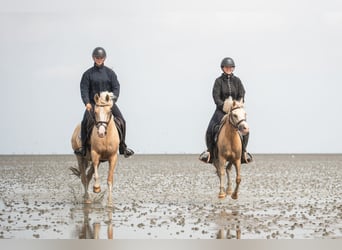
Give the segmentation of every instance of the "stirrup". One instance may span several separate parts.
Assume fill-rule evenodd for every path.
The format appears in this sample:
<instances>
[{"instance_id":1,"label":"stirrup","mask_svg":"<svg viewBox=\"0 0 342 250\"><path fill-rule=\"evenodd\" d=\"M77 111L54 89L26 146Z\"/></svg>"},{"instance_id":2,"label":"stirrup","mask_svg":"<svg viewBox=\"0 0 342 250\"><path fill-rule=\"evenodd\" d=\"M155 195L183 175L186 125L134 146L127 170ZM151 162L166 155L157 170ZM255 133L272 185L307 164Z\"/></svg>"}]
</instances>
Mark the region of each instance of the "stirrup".
<instances>
[{"instance_id":1,"label":"stirrup","mask_svg":"<svg viewBox=\"0 0 342 250\"><path fill-rule=\"evenodd\" d=\"M205 163L210 163L211 157L211 155L209 151L205 151L201 153L199 157L199 161L200 160Z\"/></svg>"},{"instance_id":2,"label":"stirrup","mask_svg":"<svg viewBox=\"0 0 342 250\"><path fill-rule=\"evenodd\" d=\"M253 158L251 154L247 152L244 152L241 159L241 163L244 164L248 164L252 162L253 162Z\"/></svg>"},{"instance_id":3,"label":"stirrup","mask_svg":"<svg viewBox=\"0 0 342 250\"><path fill-rule=\"evenodd\" d=\"M132 157L130 156L134 155L134 151L132 149L126 148L124 151L124 157L127 158Z\"/></svg>"},{"instance_id":4,"label":"stirrup","mask_svg":"<svg viewBox=\"0 0 342 250\"><path fill-rule=\"evenodd\" d=\"M84 147L80 147L82 148L79 148L75 150L74 149L74 154L82 156L85 156L86 154L86 149L85 151Z\"/></svg>"}]
</instances>

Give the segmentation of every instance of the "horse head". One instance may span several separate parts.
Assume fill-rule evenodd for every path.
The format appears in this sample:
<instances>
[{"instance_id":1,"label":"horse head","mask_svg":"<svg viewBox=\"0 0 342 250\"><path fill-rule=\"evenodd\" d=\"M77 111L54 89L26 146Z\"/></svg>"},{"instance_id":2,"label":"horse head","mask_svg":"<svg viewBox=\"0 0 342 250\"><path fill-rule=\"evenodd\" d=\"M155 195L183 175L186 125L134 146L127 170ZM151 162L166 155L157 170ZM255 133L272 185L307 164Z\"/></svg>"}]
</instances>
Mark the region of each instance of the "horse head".
<instances>
[{"instance_id":1,"label":"horse head","mask_svg":"<svg viewBox=\"0 0 342 250\"><path fill-rule=\"evenodd\" d=\"M244 108L244 105L242 100L238 101L233 101L233 103L229 113L229 121L232 126L239 130L239 132L243 135L245 135L249 133L249 127L246 121L246 112Z\"/></svg>"},{"instance_id":2,"label":"horse head","mask_svg":"<svg viewBox=\"0 0 342 250\"><path fill-rule=\"evenodd\" d=\"M107 131L107 127L112 118L112 109L111 111L113 104L113 94L110 92L104 91L106 92L101 92L99 96L97 93L94 97L95 105L94 111L95 113L95 124L97 129L97 133L100 138L102 138L106 135Z\"/></svg>"}]
</instances>

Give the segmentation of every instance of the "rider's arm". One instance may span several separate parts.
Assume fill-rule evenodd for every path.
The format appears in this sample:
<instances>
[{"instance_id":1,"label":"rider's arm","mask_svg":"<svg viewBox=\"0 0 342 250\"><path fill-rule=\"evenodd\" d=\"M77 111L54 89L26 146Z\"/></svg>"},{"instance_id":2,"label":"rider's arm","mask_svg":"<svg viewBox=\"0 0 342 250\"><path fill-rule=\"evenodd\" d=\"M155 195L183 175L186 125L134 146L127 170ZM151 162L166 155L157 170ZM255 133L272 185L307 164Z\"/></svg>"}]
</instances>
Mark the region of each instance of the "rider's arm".
<instances>
[{"instance_id":1,"label":"rider's arm","mask_svg":"<svg viewBox=\"0 0 342 250\"><path fill-rule=\"evenodd\" d=\"M214 84L212 93L214 101L218 109L219 108L221 111L223 108L224 100L221 99L221 85L219 80L217 78Z\"/></svg>"},{"instance_id":2,"label":"rider's arm","mask_svg":"<svg viewBox=\"0 0 342 250\"><path fill-rule=\"evenodd\" d=\"M85 72L82 76L80 84L80 89L82 101L83 101L84 105L86 105L90 103L89 92L90 83L89 79L89 75L86 73Z\"/></svg>"}]
</instances>

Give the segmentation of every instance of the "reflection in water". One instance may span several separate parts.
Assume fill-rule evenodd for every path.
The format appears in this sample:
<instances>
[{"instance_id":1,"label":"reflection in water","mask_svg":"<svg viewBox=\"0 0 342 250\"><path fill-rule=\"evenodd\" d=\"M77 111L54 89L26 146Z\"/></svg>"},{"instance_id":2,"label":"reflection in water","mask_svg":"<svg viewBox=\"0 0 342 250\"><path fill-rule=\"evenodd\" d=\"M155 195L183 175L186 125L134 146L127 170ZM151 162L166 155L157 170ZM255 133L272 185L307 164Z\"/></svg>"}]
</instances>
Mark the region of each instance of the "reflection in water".
<instances>
[{"instance_id":1,"label":"reflection in water","mask_svg":"<svg viewBox=\"0 0 342 250\"><path fill-rule=\"evenodd\" d=\"M83 222L81 226L82 227L77 227L76 231L79 239L100 239L100 235L101 223L97 222L93 223L90 223L90 219L89 216L91 213L92 207L91 209L91 204L85 204L82 210L83 212ZM112 211L113 210L109 209L106 211L108 220L104 222L107 224L107 239L113 239L113 232L112 215Z\"/></svg>"},{"instance_id":2,"label":"reflection in water","mask_svg":"<svg viewBox=\"0 0 342 250\"><path fill-rule=\"evenodd\" d=\"M241 231L239 227L238 225L235 229L230 229L224 230L226 229L220 229L217 234L217 239L241 239Z\"/></svg>"},{"instance_id":3,"label":"reflection in water","mask_svg":"<svg viewBox=\"0 0 342 250\"><path fill-rule=\"evenodd\" d=\"M218 214L218 223L217 223L220 229L219 230L216 235L217 240L218 239L241 239L240 219L240 214L238 208L236 211L234 208L234 210L230 212L222 211Z\"/></svg>"}]
</instances>

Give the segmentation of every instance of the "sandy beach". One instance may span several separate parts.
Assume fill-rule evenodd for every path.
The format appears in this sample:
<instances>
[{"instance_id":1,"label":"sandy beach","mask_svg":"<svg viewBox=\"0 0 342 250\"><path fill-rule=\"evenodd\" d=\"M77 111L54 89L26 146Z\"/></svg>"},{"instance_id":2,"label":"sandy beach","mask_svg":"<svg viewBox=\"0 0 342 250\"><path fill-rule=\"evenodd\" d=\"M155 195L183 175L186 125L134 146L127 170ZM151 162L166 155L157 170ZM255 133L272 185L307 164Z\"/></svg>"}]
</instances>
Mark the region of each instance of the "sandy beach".
<instances>
[{"instance_id":1,"label":"sandy beach","mask_svg":"<svg viewBox=\"0 0 342 250\"><path fill-rule=\"evenodd\" d=\"M285 155L255 155L255 162L242 166L242 179L238 200L233 200L229 197L222 200L218 200L219 183L214 167L200 162L197 155L137 155L130 159L119 158L119 162L115 170L113 194L114 206L111 210L105 207L107 163L101 164L100 173L102 193L92 195L93 204L87 205L82 203L83 190L80 180L70 172L69 167L77 167L74 155L4 155L0 156L0 238L7 239L76 239L85 238L116 239L312 239L342 239L342 155Z\"/></svg>"}]
</instances>

